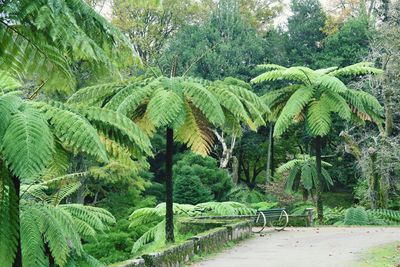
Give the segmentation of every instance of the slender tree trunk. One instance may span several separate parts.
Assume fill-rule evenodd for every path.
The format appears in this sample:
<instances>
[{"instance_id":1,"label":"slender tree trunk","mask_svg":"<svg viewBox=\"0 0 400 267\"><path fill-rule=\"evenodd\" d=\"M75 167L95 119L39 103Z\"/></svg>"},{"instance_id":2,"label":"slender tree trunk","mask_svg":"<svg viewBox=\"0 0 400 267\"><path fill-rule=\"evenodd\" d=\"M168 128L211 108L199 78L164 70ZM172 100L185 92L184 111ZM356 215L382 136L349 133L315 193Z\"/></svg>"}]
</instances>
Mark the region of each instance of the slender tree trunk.
<instances>
[{"instance_id":1,"label":"slender tree trunk","mask_svg":"<svg viewBox=\"0 0 400 267\"><path fill-rule=\"evenodd\" d=\"M272 135L270 140L271 144L271 148L270 163L270 171L271 179L274 175L275 171L275 163L274 150L275 152L274 146L275 140L273 136L274 126L274 124L272 124Z\"/></svg>"},{"instance_id":2,"label":"slender tree trunk","mask_svg":"<svg viewBox=\"0 0 400 267\"><path fill-rule=\"evenodd\" d=\"M316 195L317 207L318 219L320 223L322 222L323 218L323 210L322 189L322 181L321 160L321 136L317 136L315 139L315 144L316 164L317 173L316 186L315 184L316 190Z\"/></svg>"},{"instance_id":3,"label":"slender tree trunk","mask_svg":"<svg viewBox=\"0 0 400 267\"><path fill-rule=\"evenodd\" d=\"M22 267L22 249L21 244L20 225L20 217L18 216L17 226L18 232L18 241L16 254L15 259L13 265L13 267ZM14 186L17 199L17 208L19 212L20 210L20 181L18 177L14 176L12 176L12 181Z\"/></svg>"},{"instance_id":4,"label":"slender tree trunk","mask_svg":"<svg viewBox=\"0 0 400 267\"><path fill-rule=\"evenodd\" d=\"M166 133L166 151L165 174L166 196L166 240L169 244L174 242L174 232L173 211L173 183L172 179L173 175L172 171L173 159L173 128L167 128Z\"/></svg>"},{"instance_id":5,"label":"slender tree trunk","mask_svg":"<svg viewBox=\"0 0 400 267\"><path fill-rule=\"evenodd\" d=\"M232 181L234 185L238 184L239 178L239 162L236 156L233 156L232 159Z\"/></svg>"},{"instance_id":6,"label":"slender tree trunk","mask_svg":"<svg viewBox=\"0 0 400 267\"><path fill-rule=\"evenodd\" d=\"M271 122L269 126L269 132L268 143L267 160L266 175L266 179L265 184L267 188L269 181L270 183L272 173L271 172L271 167L272 153L272 149L273 143L272 145L273 135L273 123Z\"/></svg>"}]
</instances>

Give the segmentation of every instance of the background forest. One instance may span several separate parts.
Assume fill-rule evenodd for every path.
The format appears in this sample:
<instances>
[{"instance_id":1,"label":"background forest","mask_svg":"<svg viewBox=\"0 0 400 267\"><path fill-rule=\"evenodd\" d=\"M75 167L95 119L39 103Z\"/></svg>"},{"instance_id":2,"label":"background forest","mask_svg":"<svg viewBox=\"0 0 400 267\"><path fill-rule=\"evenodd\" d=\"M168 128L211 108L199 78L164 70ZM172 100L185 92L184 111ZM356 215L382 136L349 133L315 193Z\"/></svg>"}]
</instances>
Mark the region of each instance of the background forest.
<instances>
[{"instance_id":1,"label":"background forest","mask_svg":"<svg viewBox=\"0 0 400 267\"><path fill-rule=\"evenodd\" d=\"M322 3L317 0L292 0L289 4L279 0L168 0L160 1L114 0L111 6L108 1L59 0L15 1L0 0L0 241L0 262L7 266L96 266L118 262L164 246L166 240L179 242L197 233L195 229L184 229L181 223L186 217L201 214L246 214L258 209L284 207L292 214L302 214L305 208L314 207L320 225L390 225L400 222L400 1L347 0Z\"/></svg>"}]
</instances>

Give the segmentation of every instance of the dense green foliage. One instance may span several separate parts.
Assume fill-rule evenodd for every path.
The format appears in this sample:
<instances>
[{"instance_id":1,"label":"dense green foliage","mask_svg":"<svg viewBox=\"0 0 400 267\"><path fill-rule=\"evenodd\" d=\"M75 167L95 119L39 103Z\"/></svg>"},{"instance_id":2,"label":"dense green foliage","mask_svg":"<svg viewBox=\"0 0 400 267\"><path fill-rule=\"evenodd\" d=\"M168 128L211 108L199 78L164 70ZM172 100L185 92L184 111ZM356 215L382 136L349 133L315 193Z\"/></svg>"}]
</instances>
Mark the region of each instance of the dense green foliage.
<instances>
[{"instance_id":1,"label":"dense green foliage","mask_svg":"<svg viewBox=\"0 0 400 267\"><path fill-rule=\"evenodd\" d=\"M102 1L66 0L0 1L0 265L5 267L56 266L99 266L125 260L164 247L169 240L183 241L208 228L191 224L196 216L234 215L253 214L258 209L286 207L290 215L303 215L306 208L314 208L320 220L316 224L335 225L400 225L400 144L399 137L400 1L358 1L329 10L317 0L292 0L288 7L292 11L281 13L284 4L276 0L219 0L113 1L106 19L100 13ZM304 225L302 221L292 220L293 225Z\"/></svg>"},{"instance_id":2,"label":"dense green foliage","mask_svg":"<svg viewBox=\"0 0 400 267\"><path fill-rule=\"evenodd\" d=\"M202 191L202 196L207 196L207 200L225 201L227 194L232 187L231 178L226 171L218 168L216 160L210 157L201 157L192 153L182 154L182 158L175 163L174 168L174 174L177 178L176 182L176 186L183 183L183 180L190 180L197 183L198 187L197 189ZM194 196L189 202L184 202L180 201L184 195L181 195L177 192L175 192L175 202L179 203L196 204L202 202L208 202L206 201L197 201ZM192 186L189 182L185 182L186 185L192 187L197 187L193 184ZM180 185L182 194L185 190L185 186ZM186 195L190 198L190 193Z\"/></svg>"}]
</instances>

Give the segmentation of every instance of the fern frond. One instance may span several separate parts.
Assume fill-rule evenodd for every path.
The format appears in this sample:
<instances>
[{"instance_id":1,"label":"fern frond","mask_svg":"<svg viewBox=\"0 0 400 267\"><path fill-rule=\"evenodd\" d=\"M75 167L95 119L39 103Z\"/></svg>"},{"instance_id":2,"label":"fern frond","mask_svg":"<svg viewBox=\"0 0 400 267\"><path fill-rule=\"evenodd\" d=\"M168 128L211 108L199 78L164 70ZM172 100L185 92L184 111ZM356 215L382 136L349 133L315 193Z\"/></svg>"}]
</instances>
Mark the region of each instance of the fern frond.
<instances>
[{"instance_id":1,"label":"fern frond","mask_svg":"<svg viewBox=\"0 0 400 267\"><path fill-rule=\"evenodd\" d=\"M164 240L160 237L164 236L165 230L165 220L163 220L149 230L138 239L135 242L132 248L131 254L137 252L140 248L149 243Z\"/></svg>"},{"instance_id":2,"label":"fern frond","mask_svg":"<svg viewBox=\"0 0 400 267\"><path fill-rule=\"evenodd\" d=\"M301 87L293 93L282 110L275 124L274 132L274 136L278 137L283 134L286 130L293 122L293 117L302 111L305 106L309 103L313 95L313 89L309 87Z\"/></svg>"},{"instance_id":3,"label":"fern frond","mask_svg":"<svg viewBox=\"0 0 400 267\"><path fill-rule=\"evenodd\" d=\"M50 197L49 202L53 205L59 205L62 200L74 193L81 187L81 183L79 182L74 182L76 183L71 183L64 185L59 189Z\"/></svg>"},{"instance_id":4,"label":"fern frond","mask_svg":"<svg viewBox=\"0 0 400 267\"><path fill-rule=\"evenodd\" d=\"M7 72L0 70L0 93L2 93L3 94L21 87L21 83L9 75Z\"/></svg>"},{"instance_id":5,"label":"fern frond","mask_svg":"<svg viewBox=\"0 0 400 267\"><path fill-rule=\"evenodd\" d=\"M107 227L108 224L115 224L115 219L112 214L104 209L99 208L90 206L85 206L77 204L63 204L60 209L64 210L71 214L73 218L78 218L85 221L88 224L94 229L98 231L104 231Z\"/></svg>"},{"instance_id":6,"label":"fern frond","mask_svg":"<svg viewBox=\"0 0 400 267\"><path fill-rule=\"evenodd\" d=\"M296 166L304 162L304 160L298 159L293 159L283 164L279 167L277 168L276 172L280 174L284 173L291 170L292 169Z\"/></svg>"},{"instance_id":7,"label":"fern frond","mask_svg":"<svg viewBox=\"0 0 400 267\"><path fill-rule=\"evenodd\" d=\"M89 108L79 108L80 113L86 117L92 124L97 125L98 129L102 131L106 135L122 144L127 143L128 147L129 146L137 147L141 151L148 155L152 154L150 149L151 145L149 138L142 132L138 126L124 115L120 113L115 111L102 108L91 107ZM129 140L131 142L126 142L125 140Z\"/></svg>"},{"instance_id":8,"label":"fern frond","mask_svg":"<svg viewBox=\"0 0 400 267\"><path fill-rule=\"evenodd\" d=\"M5 167L0 165L0 241L0 262L5 266L12 266L14 258L16 254L19 235L19 215L20 217L18 206L17 204L19 200L17 196L9 174Z\"/></svg>"},{"instance_id":9,"label":"fern frond","mask_svg":"<svg viewBox=\"0 0 400 267\"><path fill-rule=\"evenodd\" d=\"M153 95L147 106L146 112L149 120L151 120L155 127L159 127L166 126L173 122L180 113L182 113L183 106L183 102L182 98L172 91L160 90Z\"/></svg>"},{"instance_id":10,"label":"fern frond","mask_svg":"<svg viewBox=\"0 0 400 267\"><path fill-rule=\"evenodd\" d=\"M312 173L311 166L307 164L304 164L301 169L301 180L303 185L305 189L310 190L313 188L313 178Z\"/></svg>"},{"instance_id":11,"label":"fern frond","mask_svg":"<svg viewBox=\"0 0 400 267\"><path fill-rule=\"evenodd\" d=\"M121 95L118 94L115 96L117 100L114 103L112 98L110 104L106 104L106 108L114 109L118 104L117 111L125 115L130 117L131 114L136 111L136 109L146 101L152 93L156 90L156 86L158 86L158 81L155 81L144 87L137 88L135 84L133 87L128 87L123 90L121 90ZM129 93L129 95L125 97L125 94ZM118 102L121 100L124 100L119 104Z\"/></svg>"},{"instance_id":12,"label":"fern frond","mask_svg":"<svg viewBox=\"0 0 400 267\"><path fill-rule=\"evenodd\" d=\"M11 116L11 121L3 137L2 148L3 155L12 172L21 179L26 181L31 180L37 177L42 173L46 166L50 161L54 146L53 136L49 128L49 126L39 111L27 105L23 105L15 114Z\"/></svg>"},{"instance_id":13,"label":"fern frond","mask_svg":"<svg viewBox=\"0 0 400 267\"><path fill-rule=\"evenodd\" d=\"M260 64L259 66L258 64L256 68L262 70L283 70L288 68L275 64Z\"/></svg>"},{"instance_id":14,"label":"fern frond","mask_svg":"<svg viewBox=\"0 0 400 267\"><path fill-rule=\"evenodd\" d=\"M260 83L266 81L271 81L284 80L298 82L308 85L312 84L311 79L312 81L312 70L304 67L293 67L289 68L281 69L276 69L268 71L256 77L251 80L252 83Z\"/></svg>"},{"instance_id":15,"label":"fern frond","mask_svg":"<svg viewBox=\"0 0 400 267\"><path fill-rule=\"evenodd\" d=\"M400 211L384 209L375 209L373 210L368 210L367 212L373 216L377 218L382 219L389 223L390 224L400 225Z\"/></svg>"},{"instance_id":16,"label":"fern frond","mask_svg":"<svg viewBox=\"0 0 400 267\"><path fill-rule=\"evenodd\" d=\"M201 113L187 103L186 102L184 106L185 114L185 120L181 127L176 130L175 135L175 139L187 145L192 151L201 155L207 155L212 147L214 137L212 132L209 126L206 121L206 119L202 119Z\"/></svg>"},{"instance_id":17,"label":"fern frond","mask_svg":"<svg viewBox=\"0 0 400 267\"><path fill-rule=\"evenodd\" d=\"M323 95L319 100L312 101L309 106L307 112L307 124L309 132L313 136L323 136L329 133L330 129L332 123L330 114L331 108L328 101L328 97Z\"/></svg>"},{"instance_id":18,"label":"fern frond","mask_svg":"<svg viewBox=\"0 0 400 267\"><path fill-rule=\"evenodd\" d=\"M285 184L285 191L290 192L291 192L293 188L294 182L297 176L299 171L300 171L301 167L300 165L295 165L291 170Z\"/></svg>"},{"instance_id":19,"label":"fern frond","mask_svg":"<svg viewBox=\"0 0 400 267\"><path fill-rule=\"evenodd\" d=\"M224 115L221 106L212 94L212 93L205 88L201 85L188 81L184 81L186 82L182 82L182 91L185 96L196 108L200 110L210 123L217 126L222 126L224 122Z\"/></svg>"},{"instance_id":20,"label":"fern frond","mask_svg":"<svg viewBox=\"0 0 400 267\"><path fill-rule=\"evenodd\" d=\"M323 75L324 74L328 74L338 69L338 67L331 67L327 68L315 70L316 73L319 74Z\"/></svg>"},{"instance_id":21,"label":"fern frond","mask_svg":"<svg viewBox=\"0 0 400 267\"><path fill-rule=\"evenodd\" d=\"M87 105L94 105L102 101L106 98L111 96L120 90L124 87L124 83L118 82L108 83L97 85L82 88L76 91L73 95L69 97L67 103L84 103Z\"/></svg>"},{"instance_id":22,"label":"fern frond","mask_svg":"<svg viewBox=\"0 0 400 267\"><path fill-rule=\"evenodd\" d=\"M316 80L316 86L323 89L325 91L332 91L336 93L342 94L346 93L347 90L349 90L345 84L342 81L335 77L327 75L320 75Z\"/></svg>"},{"instance_id":23,"label":"fern frond","mask_svg":"<svg viewBox=\"0 0 400 267\"><path fill-rule=\"evenodd\" d=\"M13 93L9 93L4 95L0 96L0 122L1 120L0 127L0 145L1 147L3 137L5 132L8 127L11 120L12 115L17 112L17 111L19 107L22 103L21 99Z\"/></svg>"},{"instance_id":24,"label":"fern frond","mask_svg":"<svg viewBox=\"0 0 400 267\"><path fill-rule=\"evenodd\" d=\"M143 208L135 210L130 216L129 219L132 223L128 226L130 227L134 227L152 222L161 220L165 215L165 208L161 208L159 207L157 208Z\"/></svg>"},{"instance_id":25,"label":"fern frond","mask_svg":"<svg viewBox=\"0 0 400 267\"><path fill-rule=\"evenodd\" d=\"M329 75L338 77L341 76L355 76L371 74L375 75L383 73L382 72L382 70L373 67L373 63L369 62L360 62L334 71L329 73Z\"/></svg>"},{"instance_id":26,"label":"fern frond","mask_svg":"<svg viewBox=\"0 0 400 267\"><path fill-rule=\"evenodd\" d=\"M101 142L96 130L85 118L71 111L69 107L61 103L53 102L51 105L43 102L37 102L36 105L44 114L53 128L53 132L61 142L63 146L69 149L76 153L82 151L99 159L107 163L108 159L104 146Z\"/></svg>"},{"instance_id":27,"label":"fern frond","mask_svg":"<svg viewBox=\"0 0 400 267\"><path fill-rule=\"evenodd\" d=\"M204 209L204 211L208 213L208 214L221 215L250 215L255 213L255 210L249 208L245 205L237 202L205 202L207 203L202 203L195 205L198 207Z\"/></svg>"},{"instance_id":28,"label":"fern frond","mask_svg":"<svg viewBox=\"0 0 400 267\"><path fill-rule=\"evenodd\" d=\"M20 217L21 223L21 241L23 266L28 266L32 265L40 267L45 267L49 264L47 256L45 254L45 246L44 242L42 238L42 233L44 226L42 215L42 213L33 206L28 210L22 209Z\"/></svg>"}]
</instances>

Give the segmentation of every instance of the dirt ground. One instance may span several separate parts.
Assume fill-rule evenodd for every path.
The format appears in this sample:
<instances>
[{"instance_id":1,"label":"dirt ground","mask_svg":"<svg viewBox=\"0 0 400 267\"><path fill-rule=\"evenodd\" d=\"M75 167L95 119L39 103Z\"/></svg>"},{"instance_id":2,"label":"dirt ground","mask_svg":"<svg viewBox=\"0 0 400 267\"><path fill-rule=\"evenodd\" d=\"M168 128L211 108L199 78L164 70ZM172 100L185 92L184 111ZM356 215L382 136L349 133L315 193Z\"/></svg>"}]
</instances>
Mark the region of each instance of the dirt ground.
<instances>
[{"instance_id":1,"label":"dirt ground","mask_svg":"<svg viewBox=\"0 0 400 267\"><path fill-rule=\"evenodd\" d=\"M235 247L203 261L192 265L198 267L272 267L313 267L318 266L327 267L331 266L340 267L354 266L356 262L360 259L362 253L365 253L369 248L400 240L400 227L396 228L368 227L326 227L322 228L286 228L283 232L266 231L263 236L258 235L254 238L239 243Z\"/></svg>"}]
</instances>

